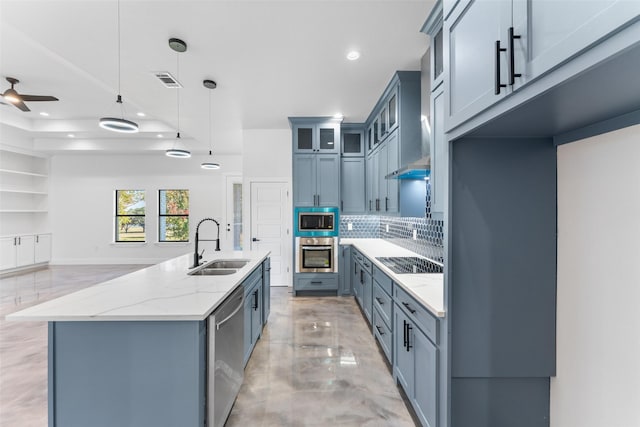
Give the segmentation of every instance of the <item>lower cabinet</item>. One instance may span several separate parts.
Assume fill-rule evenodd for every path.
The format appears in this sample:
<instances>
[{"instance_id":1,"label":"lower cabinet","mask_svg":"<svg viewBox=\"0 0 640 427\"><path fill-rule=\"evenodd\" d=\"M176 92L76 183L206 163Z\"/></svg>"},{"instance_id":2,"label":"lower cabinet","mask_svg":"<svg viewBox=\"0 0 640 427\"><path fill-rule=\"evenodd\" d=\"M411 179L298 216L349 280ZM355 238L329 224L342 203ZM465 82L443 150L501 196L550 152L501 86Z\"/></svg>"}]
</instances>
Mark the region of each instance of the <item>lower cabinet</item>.
<instances>
[{"instance_id":1,"label":"lower cabinet","mask_svg":"<svg viewBox=\"0 0 640 427\"><path fill-rule=\"evenodd\" d=\"M353 265L355 273L352 277L354 281L352 282L356 299L364 313L367 320L371 323L372 319L372 292L373 287L372 270L372 264L370 260L357 251L353 251Z\"/></svg>"},{"instance_id":2,"label":"lower cabinet","mask_svg":"<svg viewBox=\"0 0 640 427\"><path fill-rule=\"evenodd\" d=\"M263 305L263 283L262 278L263 268L259 267L244 281L243 285L245 289L244 294L244 364L246 365L254 347L261 334L263 323L262 319Z\"/></svg>"},{"instance_id":3,"label":"lower cabinet","mask_svg":"<svg viewBox=\"0 0 640 427\"><path fill-rule=\"evenodd\" d=\"M396 304L394 308L394 359L393 370L394 376L405 392L423 426L437 427L437 401L438 385L437 381L438 363L438 350L436 346L408 315L400 305Z\"/></svg>"},{"instance_id":4,"label":"lower cabinet","mask_svg":"<svg viewBox=\"0 0 640 427\"><path fill-rule=\"evenodd\" d=\"M351 276L351 269L352 265L351 258L351 246L346 245L340 246L339 253L339 295L352 295Z\"/></svg>"},{"instance_id":5,"label":"lower cabinet","mask_svg":"<svg viewBox=\"0 0 640 427\"><path fill-rule=\"evenodd\" d=\"M338 289L338 273L296 273L294 276L294 289L296 296L299 291L325 292L336 293Z\"/></svg>"},{"instance_id":6,"label":"lower cabinet","mask_svg":"<svg viewBox=\"0 0 640 427\"><path fill-rule=\"evenodd\" d=\"M0 270L8 270L48 262L51 257L51 234L38 234L32 235L9 236L0 238Z\"/></svg>"}]
</instances>

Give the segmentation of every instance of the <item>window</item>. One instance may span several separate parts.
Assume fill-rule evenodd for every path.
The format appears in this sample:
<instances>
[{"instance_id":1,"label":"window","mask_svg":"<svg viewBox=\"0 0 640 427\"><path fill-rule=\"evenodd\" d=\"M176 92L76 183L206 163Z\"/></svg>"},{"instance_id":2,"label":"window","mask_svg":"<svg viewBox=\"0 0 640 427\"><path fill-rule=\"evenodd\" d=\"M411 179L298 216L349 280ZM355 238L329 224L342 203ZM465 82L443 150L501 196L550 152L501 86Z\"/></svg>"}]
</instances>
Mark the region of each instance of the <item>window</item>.
<instances>
[{"instance_id":1,"label":"window","mask_svg":"<svg viewBox=\"0 0 640 427\"><path fill-rule=\"evenodd\" d=\"M145 242L145 194L143 190L116 190L115 242Z\"/></svg>"},{"instance_id":2,"label":"window","mask_svg":"<svg viewBox=\"0 0 640 427\"><path fill-rule=\"evenodd\" d=\"M189 242L189 190L159 190L159 242Z\"/></svg>"}]
</instances>

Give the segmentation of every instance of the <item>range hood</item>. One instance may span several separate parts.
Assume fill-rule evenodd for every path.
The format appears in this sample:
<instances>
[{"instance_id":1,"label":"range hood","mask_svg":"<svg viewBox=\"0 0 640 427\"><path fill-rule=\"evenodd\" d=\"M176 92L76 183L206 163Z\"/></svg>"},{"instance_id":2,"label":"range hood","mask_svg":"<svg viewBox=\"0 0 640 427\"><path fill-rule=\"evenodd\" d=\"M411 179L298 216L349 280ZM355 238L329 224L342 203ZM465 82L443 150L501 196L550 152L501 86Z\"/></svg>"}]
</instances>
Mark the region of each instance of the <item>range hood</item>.
<instances>
[{"instance_id":1,"label":"range hood","mask_svg":"<svg viewBox=\"0 0 640 427\"><path fill-rule=\"evenodd\" d=\"M385 176L386 179L402 179L423 180L430 176L430 172L431 166L430 156L425 156L414 162L408 164L395 171L392 172Z\"/></svg>"}]
</instances>

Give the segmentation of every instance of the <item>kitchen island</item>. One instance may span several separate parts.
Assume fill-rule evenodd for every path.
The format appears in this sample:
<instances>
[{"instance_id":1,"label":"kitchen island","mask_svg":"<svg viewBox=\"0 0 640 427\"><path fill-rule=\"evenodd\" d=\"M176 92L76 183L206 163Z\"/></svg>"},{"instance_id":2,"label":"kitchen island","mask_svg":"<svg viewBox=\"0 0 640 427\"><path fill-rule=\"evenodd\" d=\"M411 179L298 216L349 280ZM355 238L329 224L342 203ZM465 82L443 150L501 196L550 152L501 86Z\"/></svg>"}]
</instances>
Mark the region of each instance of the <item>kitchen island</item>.
<instances>
[{"instance_id":1,"label":"kitchen island","mask_svg":"<svg viewBox=\"0 0 640 427\"><path fill-rule=\"evenodd\" d=\"M267 264L269 252L265 251L241 252L215 252L215 259L243 259L249 262L230 275L187 275L193 256L187 254L7 316L7 320L49 321L48 388L49 426L204 426L210 416L209 402L212 398L208 381L212 329L208 326L215 310L238 288L250 284L265 284L263 263ZM266 322L266 315L262 315L260 326ZM259 303L261 311L269 304Z\"/></svg>"}]
</instances>

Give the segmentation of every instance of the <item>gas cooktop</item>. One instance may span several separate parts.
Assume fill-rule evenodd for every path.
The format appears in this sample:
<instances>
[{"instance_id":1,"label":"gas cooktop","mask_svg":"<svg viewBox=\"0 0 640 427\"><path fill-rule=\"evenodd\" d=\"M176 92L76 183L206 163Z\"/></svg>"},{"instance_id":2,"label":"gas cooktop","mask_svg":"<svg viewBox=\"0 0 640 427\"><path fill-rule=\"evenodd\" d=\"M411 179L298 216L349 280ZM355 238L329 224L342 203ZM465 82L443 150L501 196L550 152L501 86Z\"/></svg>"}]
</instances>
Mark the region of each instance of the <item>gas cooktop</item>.
<instances>
[{"instance_id":1,"label":"gas cooktop","mask_svg":"<svg viewBox=\"0 0 640 427\"><path fill-rule=\"evenodd\" d=\"M376 257L376 259L395 273L398 274L423 273L443 273L443 266L427 259L416 257Z\"/></svg>"}]
</instances>

